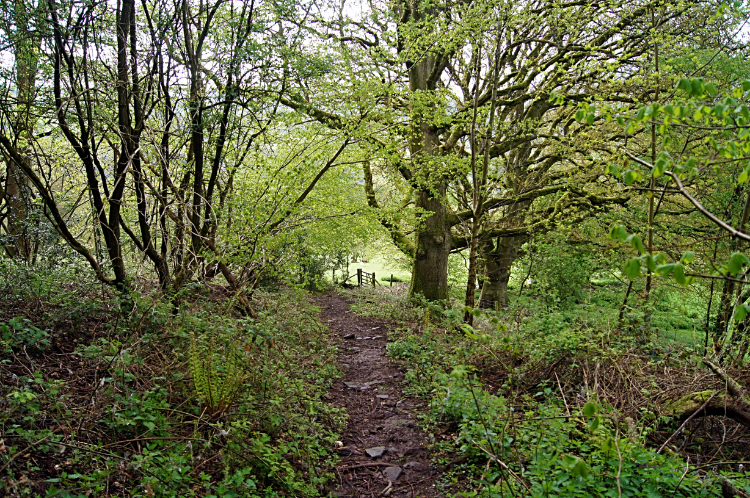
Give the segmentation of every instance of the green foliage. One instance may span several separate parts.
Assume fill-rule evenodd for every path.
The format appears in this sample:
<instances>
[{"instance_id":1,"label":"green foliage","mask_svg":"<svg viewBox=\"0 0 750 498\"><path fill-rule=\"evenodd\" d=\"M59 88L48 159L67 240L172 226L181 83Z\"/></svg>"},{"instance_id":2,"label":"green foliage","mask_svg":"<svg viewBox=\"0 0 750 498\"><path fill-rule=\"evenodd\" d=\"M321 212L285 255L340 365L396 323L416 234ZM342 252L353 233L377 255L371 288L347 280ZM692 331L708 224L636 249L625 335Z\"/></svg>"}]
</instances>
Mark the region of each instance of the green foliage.
<instances>
[{"instance_id":1,"label":"green foliage","mask_svg":"<svg viewBox=\"0 0 750 498\"><path fill-rule=\"evenodd\" d=\"M674 493L678 489L687 496L719 497L717 485L685 473L683 460L669 455L661 455L620 434L614 423L596 402L587 402L579 412L569 416L555 403L534 403L528 398L523 412L517 415L504 398L490 394L473 381L447 376L432 403L433 416L458 423L458 433L455 443L457 450L477 463L476 471L487 487L483 493L471 492L459 493L464 497L483 496L500 497L520 493L526 496L605 497L624 496L649 498ZM480 471L489 453L511 467L496 466L490 471ZM549 396L553 391L547 387L539 396ZM510 471L523 478L512 478Z\"/></svg>"},{"instance_id":2,"label":"green foliage","mask_svg":"<svg viewBox=\"0 0 750 498\"><path fill-rule=\"evenodd\" d=\"M331 453L344 417L339 410L323 402L323 396L339 372L335 365L335 347L316 317L317 311L302 292L285 290L273 295L261 290L256 291L257 319L235 317L233 303L215 299L208 287L191 285L182 290L179 309L168 301L138 294L130 315L99 314L111 304L94 305L101 295L80 294L77 302L66 297L62 308L44 301L47 310L38 323L52 323L56 340L61 326L66 326L66 338L58 345L70 354L45 357L27 348L30 356L0 350L0 399L4 400L0 423L4 450L0 452L0 467L19 452L31 452L32 459L15 458L6 468L0 486L2 496L53 496L104 495L108 486L138 497L231 496L242 497L321 496L330 477L327 465L336 456ZM11 376L12 371L26 372L24 366L35 374ZM41 469L34 461L53 462ZM192 383L204 386L196 390ZM123 488L112 487L117 481Z\"/></svg>"},{"instance_id":3,"label":"green foliage","mask_svg":"<svg viewBox=\"0 0 750 498\"><path fill-rule=\"evenodd\" d=\"M579 247L568 244L564 234L551 233L548 237L535 242L528 249L534 251L531 278L534 283L529 290L539 294L548 307L558 305L562 308L567 308L584 300L586 289L590 284L590 279L595 269L595 263L592 252L584 247ZM527 264L525 257L522 262Z\"/></svg>"},{"instance_id":4,"label":"green foliage","mask_svg":"<svg viewBox=\"0 0 750 498\"><path fill-rule=\"evenodd\" d=\"M406 281L394 275L392 276L388 275L390 276L385 276L380 278L381 281L386 282L404 282Z\"/></svg>"},{"instance_id":5,"label":"green foliage","mask_svg":"<svg viewBox=\"0 0 750 498\"><path fill-rule=\"evenodd\" d=\"M219 417L234 403L239 396L244 382L248 376L247 369L248 359L243 353L238 342L229 343L217 349L215 336L211 335L207 341L203 336L200 344L195 334L191 334L190 341L190 368L196 393L202 400L207 414L213 418Z\"/></svg>"},{"instance_id":6,"label":"green foliage","mask_svg":"<svg viewBox=\"0 0 750 498\"><path fill-rule=\"evenodd\" d=\"M33 346L43 350L50 346L49 333L34 326L31 321L23 317L14 317L9 320L7 324L0 322L0 340L6 350L21 348L27 346Z\"/></svg>"}]
</instances>

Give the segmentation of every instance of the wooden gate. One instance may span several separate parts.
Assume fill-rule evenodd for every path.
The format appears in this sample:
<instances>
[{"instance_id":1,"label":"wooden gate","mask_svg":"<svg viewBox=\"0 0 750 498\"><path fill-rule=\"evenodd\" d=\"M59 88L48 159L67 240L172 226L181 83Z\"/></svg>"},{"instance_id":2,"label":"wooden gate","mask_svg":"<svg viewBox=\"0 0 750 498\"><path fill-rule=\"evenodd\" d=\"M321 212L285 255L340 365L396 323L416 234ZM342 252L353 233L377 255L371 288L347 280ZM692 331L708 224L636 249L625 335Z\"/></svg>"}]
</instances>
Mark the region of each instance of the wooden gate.
<instances>
[{"instance_id":1,"label":"wooden gate","mask_svg":"<svg viewBox=\"0 0 750 498\"><path fill-rule=\"evenodd\" d=\"M374 288L376 284L376 279L374 271L371 273L365 272L359 267L357 270L357 275L358 287L362 287L363 284L371 284Z\"/></svg>"}]
</instances>

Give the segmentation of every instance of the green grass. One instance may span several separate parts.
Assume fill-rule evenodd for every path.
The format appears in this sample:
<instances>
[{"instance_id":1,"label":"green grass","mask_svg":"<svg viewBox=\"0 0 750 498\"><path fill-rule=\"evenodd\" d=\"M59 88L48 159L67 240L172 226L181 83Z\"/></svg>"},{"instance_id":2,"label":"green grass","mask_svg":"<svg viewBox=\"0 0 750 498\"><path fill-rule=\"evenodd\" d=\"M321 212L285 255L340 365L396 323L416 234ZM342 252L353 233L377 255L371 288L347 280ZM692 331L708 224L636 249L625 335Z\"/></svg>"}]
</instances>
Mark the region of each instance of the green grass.
<instances>
[{"instance_id":1,"label":"green grass","mask_svg":"<svg viewBox=\"0 0 750 498\"><path fill-rule=\"evenodd\" d=\"M369 259L367 263L360 263L359 261L355 263L350 263L349 270L350 275L356 275L357 269L360 268L364 271L370 273L375 273L378 282L382 283L381 278L386 277L390 277L391 273L396 278L404 282L408 282L411 280L411 276L410 272L400 269L395 265L387 262L379 257L374 257L376 258ZM349 280L350 283L356 283L356 276ZM327 277L330 278L330 273Z\"/></svg>"}]
</instances>

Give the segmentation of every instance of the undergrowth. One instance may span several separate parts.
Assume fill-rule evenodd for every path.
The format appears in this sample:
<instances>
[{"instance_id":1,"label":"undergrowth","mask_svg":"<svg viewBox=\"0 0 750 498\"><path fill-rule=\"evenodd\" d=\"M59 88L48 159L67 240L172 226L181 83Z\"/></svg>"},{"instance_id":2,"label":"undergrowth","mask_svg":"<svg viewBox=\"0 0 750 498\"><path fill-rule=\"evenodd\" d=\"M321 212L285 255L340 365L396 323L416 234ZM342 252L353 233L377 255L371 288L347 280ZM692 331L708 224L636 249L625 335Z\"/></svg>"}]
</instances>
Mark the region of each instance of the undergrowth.
<instances>
[{"instance_id":1,"label":"undergrowth","mask_svg":"<svg viewBox=\"0 0 750 498\"><path fill-rule=\"evenodd\" d=\"M422 417L424 428L435 435L434 462L445 470L441 485L448 496L475 497L547 496L568 497L594 497L721 496L720 480L729 476L738 487L750 492L750 481L737 472L750 442L749 431L727 419L720 420L723 433L713 424L716 417L701 417L669 441L680 422L662 414L662 407L683 394L722 386L700 366L700 348L661 340L654 331L625 326L618 331L602 312L572 319L554 311L535 313L525 306L488 314L475 310L475 327L462 325L463 310L366 289L352 291L357 311L400 321L400 326L391 331L388 354L406 368L407 392L429 397L431 410ZM732 373L742 379L743 372Z\"/></svg>"},{"instance_id":2,"label":"undergrowth","mask_svg":"<svg viewBox=\"0 0 750 498\"><path fill-rule=\"evenodd\" d=\"M96 283L54 271L23 284L22 268L4 268L0 284L8 289L0 306L0 495L12 497L77 497L82 496L177 497L193 496L228 497L321 496L331 473L332 449L345 415L321 400L338 373L334 348L308 297L303 292L284 288L273 294L257 291L254 302L260 314L257 319L239 317L221 288L190 284L173 300L144 292L131 295L132 310L121 312L116 297Z\"/></svg>"}]
</instances>

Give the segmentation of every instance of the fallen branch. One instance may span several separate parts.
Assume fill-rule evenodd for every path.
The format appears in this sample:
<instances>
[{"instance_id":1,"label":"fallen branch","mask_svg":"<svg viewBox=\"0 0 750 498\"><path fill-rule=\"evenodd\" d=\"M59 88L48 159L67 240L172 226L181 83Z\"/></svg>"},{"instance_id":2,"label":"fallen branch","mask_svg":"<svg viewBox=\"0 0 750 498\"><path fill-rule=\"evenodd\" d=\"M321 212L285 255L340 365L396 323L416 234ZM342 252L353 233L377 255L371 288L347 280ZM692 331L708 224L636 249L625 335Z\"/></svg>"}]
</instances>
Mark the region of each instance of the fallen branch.
<instances>
[{"instance_id":1,"label":"fallen branch","mask_svg":"<svg viewBox=\"0 0 750 498\"><path fill-rule=\"evenodd\" d=\"M692 420L695 416L703 411L706 407L714 398L718 394L718 390L709 397L707 401L703 403L703 405L686 419L681 425L662 445L657 451L657 454L661 453L668 443L675 437L680 434L682 430L690 420Z\"/></svg>"},{"instance_id":2,"label":"fallen branch","mask_svg":"<svg viewBox=\"0 0 750 498\"><path fill-rule=\"evenodd\" d=\"M704 416L715 415L728 417L750 429L750 400L742 386L733 379L717 364L708 358L703 358L703 362L717 376L725 383L725 390L709 390L691 393L669 403L663 413L664 415L677 417L685 420L683 425L700 413Z\"/></svg>"}]
</instances>

